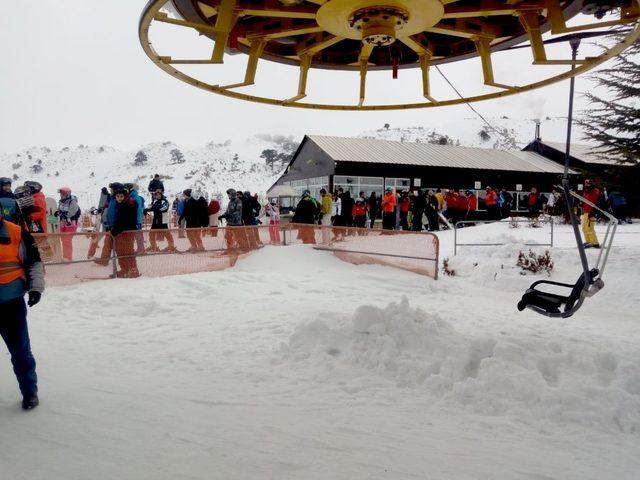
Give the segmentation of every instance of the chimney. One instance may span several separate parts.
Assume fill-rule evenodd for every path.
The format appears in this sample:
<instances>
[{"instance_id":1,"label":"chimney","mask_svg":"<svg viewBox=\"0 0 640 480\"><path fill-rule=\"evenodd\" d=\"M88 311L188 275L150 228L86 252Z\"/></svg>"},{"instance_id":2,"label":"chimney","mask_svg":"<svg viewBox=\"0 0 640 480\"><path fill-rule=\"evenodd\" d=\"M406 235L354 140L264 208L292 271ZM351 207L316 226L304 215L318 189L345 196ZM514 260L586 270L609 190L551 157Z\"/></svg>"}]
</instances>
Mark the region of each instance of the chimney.
<instances>
[{"instance_id":1,"label":"chimney","mask_svg":"<svg viewBox=\"0 0 640 480\"><path fill-rule=\"evenodd\" d=\"M540 141L541 140L540 133L540 127L541 123L540 119L536 119L534 120L535 124L535 139L536 141Z\"/></svg>"}]
</instances>

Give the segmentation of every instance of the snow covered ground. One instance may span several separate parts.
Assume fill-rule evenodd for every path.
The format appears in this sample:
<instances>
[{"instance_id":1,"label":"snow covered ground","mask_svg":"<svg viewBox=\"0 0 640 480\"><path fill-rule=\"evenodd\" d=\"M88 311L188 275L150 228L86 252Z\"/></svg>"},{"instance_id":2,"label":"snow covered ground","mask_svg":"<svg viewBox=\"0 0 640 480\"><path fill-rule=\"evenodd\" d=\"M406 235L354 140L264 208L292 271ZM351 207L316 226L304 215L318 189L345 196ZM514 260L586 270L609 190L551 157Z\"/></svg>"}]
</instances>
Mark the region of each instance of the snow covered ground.
<instances>
[{"instance_id":1,"label":"snow covered ground","mask_svg":"<svg viewBox=\"0 0 640 480\"><path fill-rule=\"evenodd\" d=\"M41 304L30 312L32 343L39 367L42 406L30 413L20 412L16 387L7 355L0 362L0 478L5 479L368 479L636 479L640 470L640 295L640 225L621 226L605 277L606 287L569 320L552 320L516 309L516 302L535 276L522 276L514 266L522 242L544 238L546 229L510 229L505 225L491 225L460 231L461 242L508 243L493 247L462 247L454 258L451 232L440 233L441 257L448 257L458 275L437 280L382 266L346 264L327 252L314 251L307 246L265 247L226 271L163 278L101 281L48 290ZM574 282L580 270L568 227L556 228L556 246L550 250L556 266L551 279Z\"/></svg>"}]
</instances>

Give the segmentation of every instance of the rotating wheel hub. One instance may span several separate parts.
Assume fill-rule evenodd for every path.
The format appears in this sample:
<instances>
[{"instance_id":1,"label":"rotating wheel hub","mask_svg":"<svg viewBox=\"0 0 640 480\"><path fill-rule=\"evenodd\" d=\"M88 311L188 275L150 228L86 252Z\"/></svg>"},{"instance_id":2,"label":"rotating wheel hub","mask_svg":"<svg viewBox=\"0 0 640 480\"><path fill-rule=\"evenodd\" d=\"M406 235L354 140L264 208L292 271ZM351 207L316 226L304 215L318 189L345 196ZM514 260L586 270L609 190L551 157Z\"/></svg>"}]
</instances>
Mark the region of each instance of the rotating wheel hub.
<instances>
[{"instance_id":1,"label":"rotating wheel hub","mask_svg":"<svg viewBox=\"0 0 640 480\"><path fill-rule=\"evenodd\" d=\"M403 28L407 23L410 15L407 11L394 7L372 7L358 10L352 14L349 20L350 27L362 33L362 42L376 46L387 46L392 44L396 40L397 32Z\"/></svg>"}]
</instances>

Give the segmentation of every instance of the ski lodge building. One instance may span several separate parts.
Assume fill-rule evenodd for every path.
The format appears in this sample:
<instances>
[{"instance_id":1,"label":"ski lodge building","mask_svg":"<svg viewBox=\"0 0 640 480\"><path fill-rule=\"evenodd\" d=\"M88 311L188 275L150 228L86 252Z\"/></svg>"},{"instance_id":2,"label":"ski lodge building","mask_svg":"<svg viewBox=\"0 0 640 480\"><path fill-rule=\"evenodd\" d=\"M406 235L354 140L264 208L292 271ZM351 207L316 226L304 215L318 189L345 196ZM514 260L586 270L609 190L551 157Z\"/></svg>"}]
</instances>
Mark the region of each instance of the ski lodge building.
<instances>
[{"instance_id":1,"label":"ski lodge building","mask_svg":"<svg viewBox=\"0 0 640 480\"><path fill-rule=\"evenodd\" d=\"M513 193L518 200L534 187L543 192L550 192L553 186L558 184L563 171L563 166L533 151L510 151L419 143L313 135L306 135L302 141L284 173L267 194L285 196L277 193L286 188L292 197L281 202L284 207L294 206L304 190L308 189L314 197L318 198L321 187L331 191L340 187L356 196L363 190L368 197L374 191L380 196L387 187L398 190L450 188L476 191L481 200L484 196L484 189L488 186L496 188L504 187ZM519 200L515 210L520 210Z\"/></svg>"}]
</instances>

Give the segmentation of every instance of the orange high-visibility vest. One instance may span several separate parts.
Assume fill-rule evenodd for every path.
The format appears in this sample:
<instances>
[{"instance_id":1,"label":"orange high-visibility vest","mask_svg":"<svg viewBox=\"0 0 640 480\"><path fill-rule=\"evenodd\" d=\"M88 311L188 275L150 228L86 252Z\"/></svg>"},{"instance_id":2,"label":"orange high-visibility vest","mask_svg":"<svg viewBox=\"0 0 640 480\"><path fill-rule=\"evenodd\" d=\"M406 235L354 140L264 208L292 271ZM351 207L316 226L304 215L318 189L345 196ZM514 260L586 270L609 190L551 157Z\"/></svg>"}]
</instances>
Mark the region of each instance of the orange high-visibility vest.
<instances>
[{"instance_id":1,"label":"orange high-visibility vest","mask_svg":"<svg viewBox=\"0 0 640 480\"><path fill-rule=\"evenodd\" d=\"M20 278L25 278L26 274L19 257L19 251L22 239L21 227L5 220L2 225L7 231L9 235L10 243L7 245L0 244L0 286L10 283Z\"/></svg>"}]
</instances>

